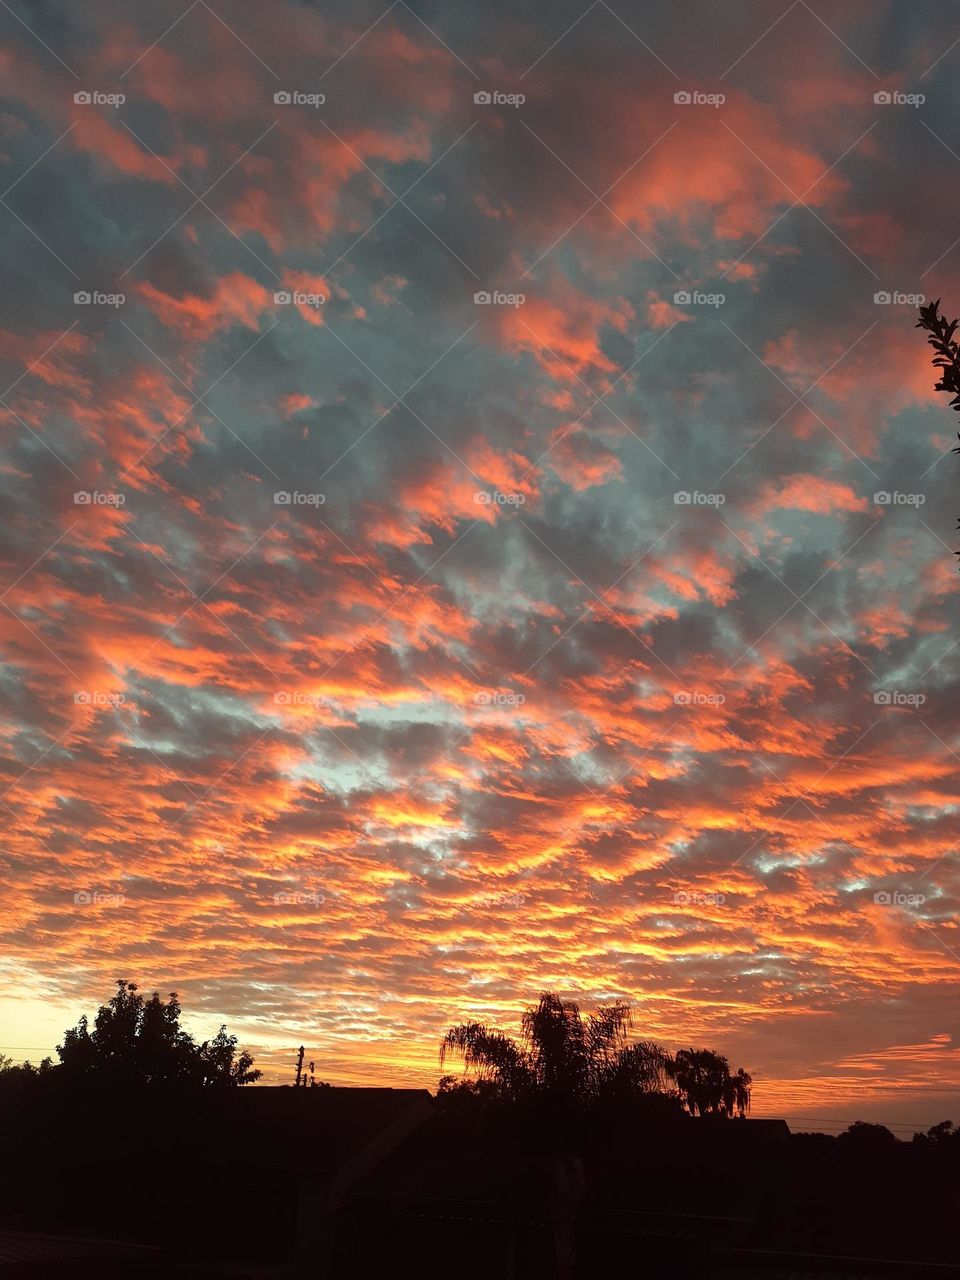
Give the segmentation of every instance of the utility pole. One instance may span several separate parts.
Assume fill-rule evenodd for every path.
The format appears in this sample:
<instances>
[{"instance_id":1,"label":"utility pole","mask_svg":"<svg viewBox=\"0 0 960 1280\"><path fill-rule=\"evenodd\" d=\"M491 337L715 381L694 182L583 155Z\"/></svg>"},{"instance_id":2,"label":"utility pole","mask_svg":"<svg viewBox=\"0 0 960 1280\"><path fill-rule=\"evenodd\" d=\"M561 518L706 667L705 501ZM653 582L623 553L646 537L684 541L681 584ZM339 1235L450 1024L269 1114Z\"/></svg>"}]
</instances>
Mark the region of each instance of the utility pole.
<instances>
[{"instance_id":1,"label":"utility pole","mask_svg":"<svg viewBox=\"0 0 960 1280\"><path fill-rule=\"evenodd\" d=\"M301 1045L298 1052L298 1058L297 1062L295 1086L299 1088L301 1085L302 1070L305 1051L305 1047Z\"/></svg>"}]
</instances>

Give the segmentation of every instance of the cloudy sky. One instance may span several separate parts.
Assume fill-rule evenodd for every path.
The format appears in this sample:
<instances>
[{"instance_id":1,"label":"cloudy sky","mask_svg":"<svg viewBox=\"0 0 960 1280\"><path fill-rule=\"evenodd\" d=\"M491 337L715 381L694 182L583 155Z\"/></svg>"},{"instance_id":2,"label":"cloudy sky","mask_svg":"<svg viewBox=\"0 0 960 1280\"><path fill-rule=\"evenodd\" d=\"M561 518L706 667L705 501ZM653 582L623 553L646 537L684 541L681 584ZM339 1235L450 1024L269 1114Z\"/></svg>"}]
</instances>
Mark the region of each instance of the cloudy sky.
<instances>
[{"instance_id":1,"label":"cloudy sky","mask_svg":"<svg viewBox=\"0 0 960 1280\"><path fill-rule=\"evenodd\" d=\"M180 994L198 1035L226 1020L279 1080L302 1041L333 1083L434 1084L438 1038L451 1022L478 1017L508 1027L543 987L587 1003L629 997L643 1036L718 1047L754 1073L759 1113L930 1123L959 1112L957 824L960 778L956 419L938 394L913 303L920 293L959 312L960 15L892 0L614 3L180 1L147 5L2 3L2 595L3 1047L36 1060L122 976Z\"/></svg>"}]
</instances>

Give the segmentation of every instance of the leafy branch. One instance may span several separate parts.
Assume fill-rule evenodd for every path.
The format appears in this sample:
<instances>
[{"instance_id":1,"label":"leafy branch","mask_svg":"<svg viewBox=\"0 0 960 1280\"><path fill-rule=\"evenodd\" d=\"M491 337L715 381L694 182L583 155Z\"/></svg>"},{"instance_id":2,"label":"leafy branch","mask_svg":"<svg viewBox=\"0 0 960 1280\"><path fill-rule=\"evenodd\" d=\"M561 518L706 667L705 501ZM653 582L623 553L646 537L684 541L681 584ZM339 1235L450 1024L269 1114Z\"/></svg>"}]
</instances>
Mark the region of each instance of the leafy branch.
<instances>
[{"instance_id":1,"label":"leafy branch","mask_svg":"<svg viewBox=\"0 0 960 1280\"><path fill-rule=\"evenodd\" d=\"M916 326L929 332L928 342L938 354L933 360L933 365L941 370L941 381L935 385L935 389L950 392L954 397L950 406L960 412L960 347L953 337L960 323L957 319L949 322L939 311L940 300L938 299L925 306L919 306L920 317Z\"/></svg>"},{"instance_id":2,"label":"leafy branch","mask_svg":"<svg viewBox=\"0 0 960 1280\"><path fill-rule=\"evenodd\" d=\"M953 397L949 406L960 413L960 345L953 339L960 322L956 319L949 321L940 312L940 299L919 308L920 317L916 326L928 332L928 342L936 354L931 363L940 370L940 381L935 384L935 390L949 392ZM960 446L954 448L953 452L960 453ZM959 550L955 555L960 556Z\"/></svg>"}]
</instances>

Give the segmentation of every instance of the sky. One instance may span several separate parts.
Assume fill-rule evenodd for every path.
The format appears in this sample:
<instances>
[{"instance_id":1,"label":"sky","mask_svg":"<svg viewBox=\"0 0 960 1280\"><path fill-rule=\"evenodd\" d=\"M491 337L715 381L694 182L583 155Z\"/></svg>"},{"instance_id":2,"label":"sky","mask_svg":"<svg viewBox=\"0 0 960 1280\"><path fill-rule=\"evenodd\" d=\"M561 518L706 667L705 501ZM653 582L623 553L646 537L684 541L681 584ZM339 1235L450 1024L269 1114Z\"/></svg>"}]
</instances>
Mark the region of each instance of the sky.
<instances>
[{"instance_id":1,"label":"sky","mask_svg":"<svg viewBox=\"0 0 960 1280\"><path fill-rule=\"evenodd\" d=\"M451 1023L478 1018L509 1030L543 988L583 1004L630 999L638 1036L719 1049L755 1075L754 1110L804 1128L881 1118L905 1132L960 1113L958 838L960 772L956 418L938 393L915 309L920 296L959 313L960 14L892 0L508 4L187 0L144 6L11 0L0 7L2 561L0 1050L37 1060L122 977L181 997L188 1027L205 1038L225 1020L275 1081L288 1080L299 1043L332 1083L434 1086L439 1038Z\"/></svg>"}]
</instances>

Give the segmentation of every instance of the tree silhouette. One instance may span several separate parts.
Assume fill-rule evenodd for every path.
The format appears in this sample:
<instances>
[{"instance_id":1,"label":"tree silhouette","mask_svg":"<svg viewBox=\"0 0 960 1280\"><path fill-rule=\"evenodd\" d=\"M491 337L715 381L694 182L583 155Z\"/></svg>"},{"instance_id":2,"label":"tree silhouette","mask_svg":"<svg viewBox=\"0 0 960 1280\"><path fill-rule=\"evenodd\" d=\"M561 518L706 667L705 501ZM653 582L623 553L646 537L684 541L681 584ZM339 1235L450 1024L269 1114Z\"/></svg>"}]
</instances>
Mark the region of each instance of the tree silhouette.
<instances>
[{"instance_id":1,"label":"tree silhouette","mask_svg":"<svg viewBox=\"0 0 960 1280\"><path fill-rule=\"evenodd\" d=\"M225 1025L222 1025L216 1037L211 1041L204 1041L197 1051L197 1061L201 1069L201 1082L204 1087L230 1087L253 1083L262 1077L262 1071L252 1069L254 1059L246 1049L236 1056L238 1040L236 1036L227 1034Z\"/></svg>"},{"instance_id":2,"label":"tree silhouette","mask_svg":"<svg viewBox=\"0 0 960 1280\"><path fill-rule=\"evenodd\" d=\"M960 413L960 346L953 338L960 322L956 319L949 321L939 312L940 300L938 299L918 309L920 317L916 326L928 332L928 342L935 352L932 363L940 372L940 381L935 384L935 390L949 392L953 397L949 406ZM952 451L960 454L960 446ZM960 556L960 550L954 554Z\"/></svg>"},{"instance_id":3,"label":"tree silhouette","mask_svg":"<svg viewBox=\"0 0 960 1280\"><path fill-rule=\"evenodd\" d=\"M42 1076L46 1076L53 1066L52 1061L48 1056L41 1060L39 1066L35 1066L28 1060L17 1064L8 1054L0 1053L0 1086L18 1085L24 1082L31 1081Z\"/></svg>"},{"instance_id":4,"label":"tree silhouette","mask_svg":"<svg viewBox=\"0 0 960 1280\"><path fill-rule=\"evenodd\" d=\"M750 1108L752 1081L752 1076L740 1066L734 1076L730 1078L725 1089L724 1101L727 1114L732 1116L735 1112L739 1117L743 1117Z\"/></svg>"},{"instance_id":5,"label":"tree silhouette","mask_svg":"<svg viewBox=\"0 0 960 1280\"><path fill-rule=\"evenodd\" d=\"M744 1115L749 1108L752 1077L740 1067L735 1075L731 1075L727 1057L710 1050L685 1049L678 1052L672 1062L669 1073L675 1082L682 1102L693 1115Z\"/></svg>"},{"instance_id":6,"label":"tree silhouette","mask_svg":"<svg viewBox=\"0 0 960 1280\"><path fill-rule=\"evenodd\" d=\"M661 1078L659 1046L626 1045L630 1017L628 1006L622 1002L600 1007L584 1021L576 1004L544 991L537 1005L523 1013L521 1042L475 1021L450 1028L439 1046L441 1067L449 1055L461 1057L467 1070L473 1071L480 1090L507 1102L539 1098L560 1107L578 1107L595 1100L615 1083L630 1080L638 1090Z\"/></svg>"},{"instance_id":7,"label":"tree silhouette","mask_svg":"<svg viewBox=\"0 0 960 1280\"><path fill-rule=\"evenodd\" d=\"M255 1082L263 1073L253 1069L253 1058L246 1050L237 1055L237 1037L228 1035L223 1025L215 1038L199 1045L180 1027L181 1006L175 992L164 1002L157 992L145 1000L135 984L120 979L114 996L97 1011L92 1032L84 1014L75 1027L67 1030L57 1050L64 1076L79 1078L97 1077L147 1084L180 1082L208 1087L231 1087Z\"/></svg>"},{"instance_id":8,"label":"tree silhouette","mask_svg":"<svg viewBox=\"0 0 960 1280\"><path fill-rule=\"evenodd\" d=\"M582 1109L601 1102L624 1103L634 1098L667 1093L671 1080L676 1082L677 1095L692 1114L743 1115L749 1106L751 1078L742 1068L732 1076L726 1058L707 1050L681 1050L673 1060L663 1047L651 1041L627 1043L632 1014L624 1001L602 1006L584 1020L576 1003L565 1002L553 993L543 992L537 1005L523 1013L520 1042L480 1022L464 1023L449 1029L440 1045L441 1068L450 1056L461 1058L470 1077L462 1083L447 1075L440 1081L440 1092L449 1093L461 1088L500 1102L542 1101L558 1109Z\"/></svg>"},{"instance_id":9,"label":"tree silhouette","mask_svg":"<svg viewBox=\"0 0 960 1280\"><path fill-rule=\"evenodd\" d=\"M732 1115L735 1110L739 1085L735 1084L736 1076L730 1075L730 1064L723 1055L707 1048L681 1048L671 1065L671 1074L684 1105L691 1115ZM749 1101L749 1076L742 1072L741 1087L746 1087L746 1101Z\"/></svg>"},{"instance_id":10,"label":"tree silhouette","mask_svg":"<svg viewBox=\"0 0 960 1280\"><path fill-rule=\"evenodd\" d=\"M960 1152L960 1129L956 1128L951 1120L945 1120L932 1126L924 1133L918 1132L913 1135L913 1143L918 1145L956 1152Z\"/></svg>"},{"instance_id":11,"label":"tree silhouette","mask_svg":"<svg viewBox=\"0 0 960 1280\"><path fill-rule=\"evenodd\" d=\"M885 1126L881 1124L862 1121L857 1121L852 1124L838 1136L838 1141L845 1145L868 1151L874 1150L879 1151L890 1148L896 1145L897 1140L894 1134Z\"/></svg>"}]
</instances>

